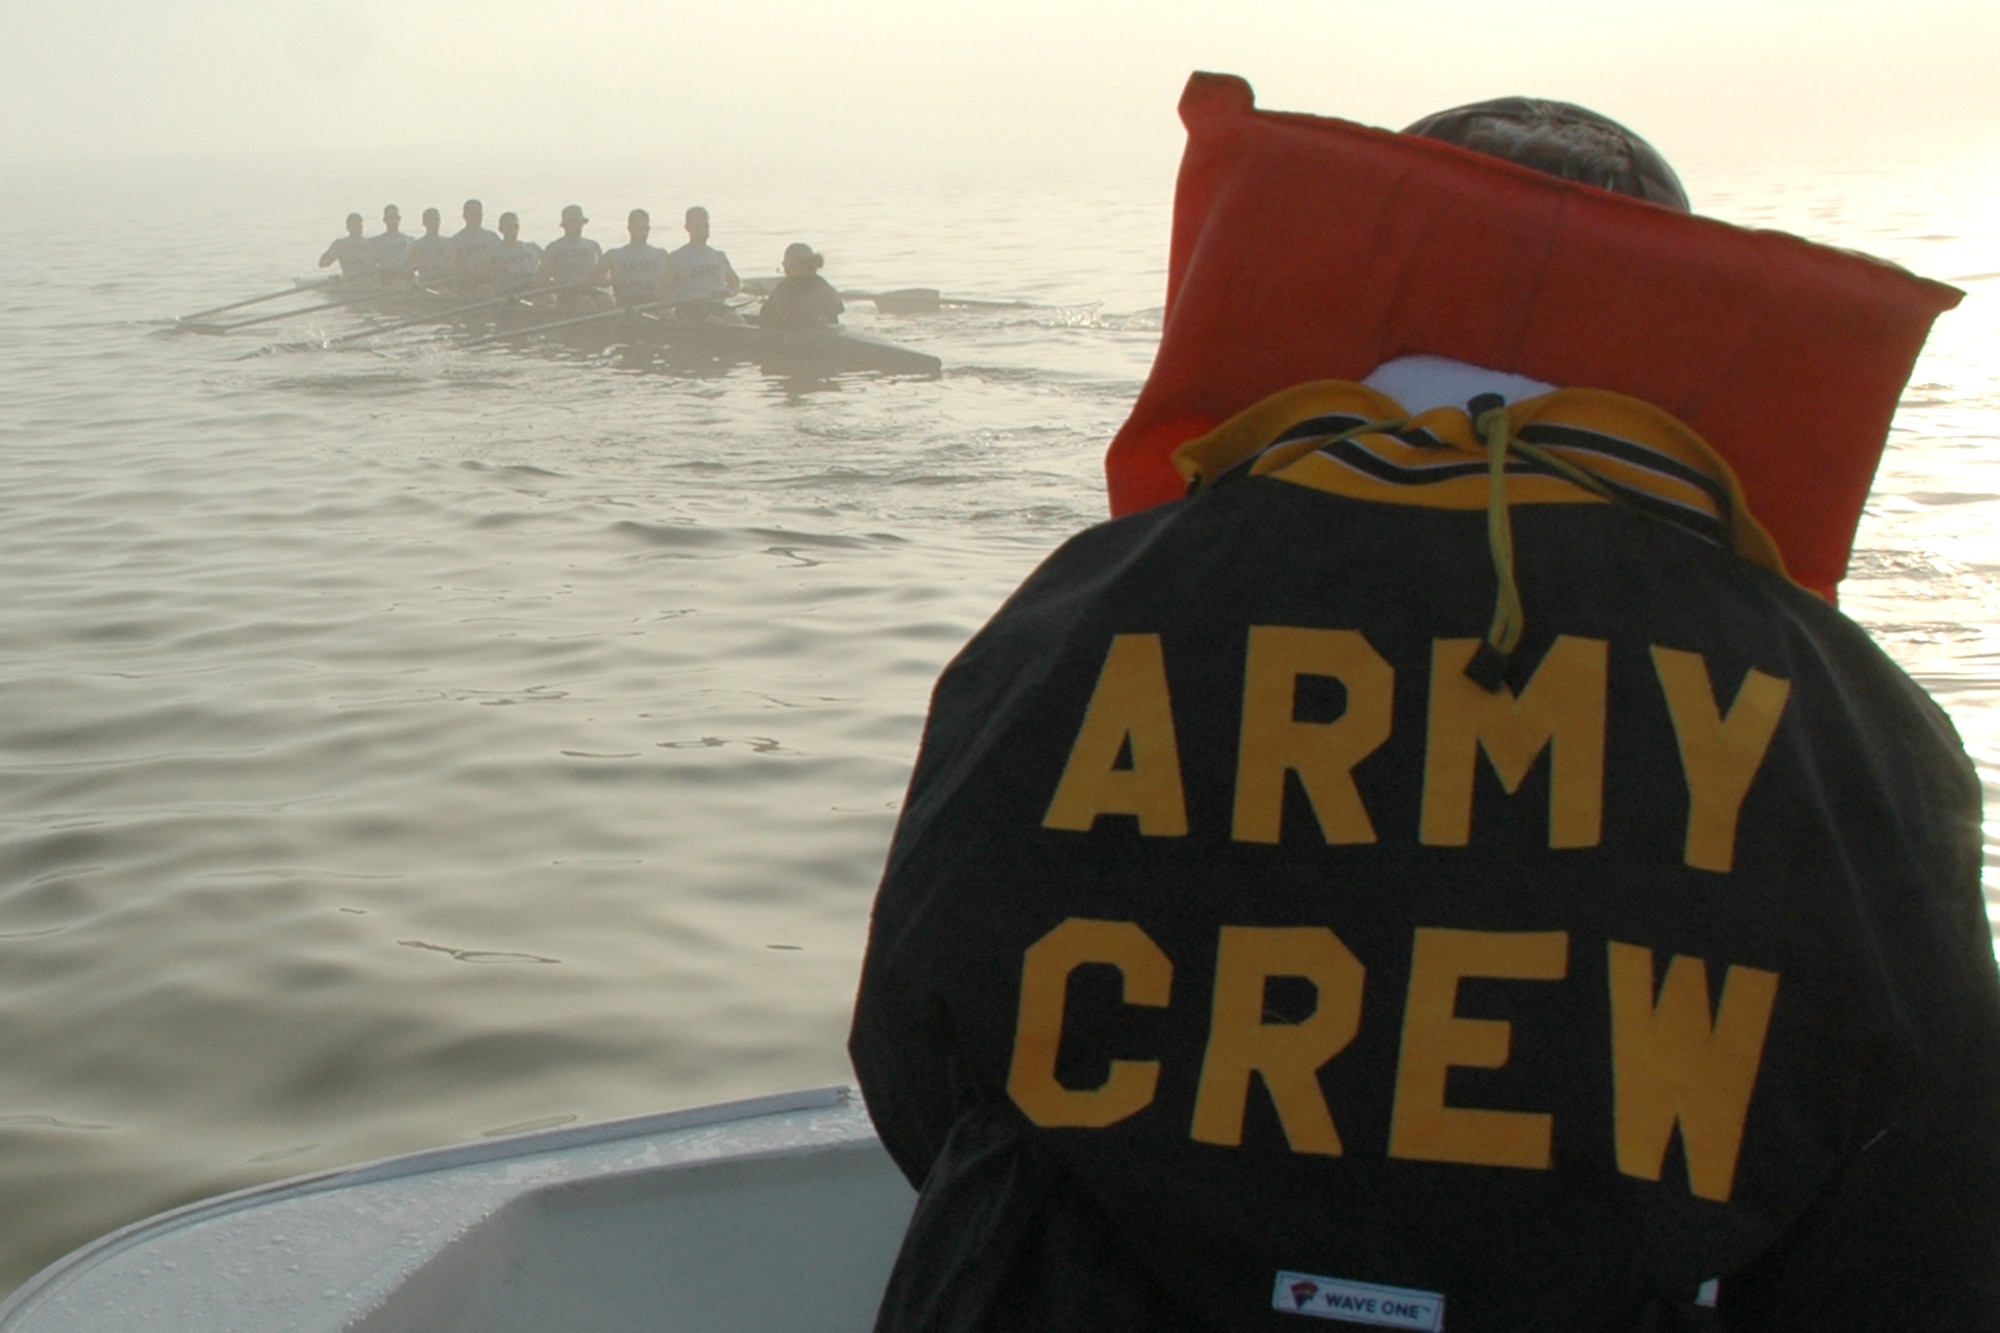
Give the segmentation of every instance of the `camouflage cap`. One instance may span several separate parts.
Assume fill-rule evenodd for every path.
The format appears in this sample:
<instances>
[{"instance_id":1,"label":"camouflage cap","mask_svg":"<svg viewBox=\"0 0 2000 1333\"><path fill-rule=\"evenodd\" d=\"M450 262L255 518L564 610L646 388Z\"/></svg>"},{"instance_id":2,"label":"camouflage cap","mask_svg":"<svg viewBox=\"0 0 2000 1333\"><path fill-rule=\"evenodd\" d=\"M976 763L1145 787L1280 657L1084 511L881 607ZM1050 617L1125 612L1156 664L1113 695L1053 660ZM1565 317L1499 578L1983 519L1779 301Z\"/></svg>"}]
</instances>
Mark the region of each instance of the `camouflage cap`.
<instances>
[{"instance_id":1,"label":"camouflage cap","mask_svg":"<svg viewBox=\"0 0 2000 1333\"><path fill-rule=\"evenodd\" d=\"M1641 137L1606 116L1570 103L1511 95L1430 114L1405 129L1405 133L1441 140L1565 179L1617 192L1685 212L1691 209L1681 182L1663 156Z\"/></svg>"}]
</instances>

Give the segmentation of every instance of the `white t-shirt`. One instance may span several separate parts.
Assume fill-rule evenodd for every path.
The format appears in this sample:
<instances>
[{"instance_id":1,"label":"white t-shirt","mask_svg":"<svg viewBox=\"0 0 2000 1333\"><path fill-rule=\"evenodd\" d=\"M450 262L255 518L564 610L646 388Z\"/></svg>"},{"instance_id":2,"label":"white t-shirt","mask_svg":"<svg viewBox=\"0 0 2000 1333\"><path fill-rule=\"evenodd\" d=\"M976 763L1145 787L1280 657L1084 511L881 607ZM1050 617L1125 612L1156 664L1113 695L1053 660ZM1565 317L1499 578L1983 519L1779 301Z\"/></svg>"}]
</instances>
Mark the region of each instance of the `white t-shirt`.
<instances>
[{"instance_id":1,"label":"white t-shirt","mask_svg":"<svg viewBox=\"0 0 2000 1333\"><path fill-rule=\"evenodd\" d=\"M452 243L447 237L426 234L412 239L410 257L411 264L420 277L427 279L437 279L450 268L452 257Z\"/></svg>"},{"instance_id":2,"label":"white t-shirt","mask_svg":"<svg viewBox=\"0 0 2000 1333\"><path fill-rule=\"evenodd\" d=\"M503 239L492 251L492 263L497 275L507 287L521 287L533 280L539 266L542 251L539 245L517 239L511 242Z\"/></svg>"},{"instance_id":3,"label":"white t-shirt","mask_svg":"<svg viewBox=\"0 0 2000 1333\"><path fill-rule=\"evenodd\" d=\"M376 265L376 255L368 240L350 235L342 235L331 244L328 251L339 264L343 276L354 276L371 271Z\"/></svg>"},{"instance_id":4,"label":"white t-shirt","mask_svg":"<svg viewBox=\"0 0 2000 1333\"><path fill-rule=\"evenodd\" d=\"M376 269L393 272L399 272L409 267L411 252L416 238L400 232L395 233L383 232L370 239L368 243L373 257L373 264Z\"/></svg>"},{"instance_id":5,"label":"white t-shirt","mask_svg":"<svg viewBox=\"0 0 2000 1333\"><path fill-rule=\"evenodd\" d=\"M670 257L664 249L647 244L629 243L606 252L605 257L609 262L614 295L620 303L629 304L658 299L661 280L669 270Z\"/></svg>"},{"instance_id":6,"label":"white t-shirt","mask_svg":"<svg viewBox=\"0 0 2000 1333\"><path fill-rule=\"evenodd\" d=\"M474 271L502 244L497 234L482 227L475 228L468 226L456 233L450 240L452 268L461 273Z\"/></svg>"},{"instance_id":7,"label":"white t-shirt","mask_svg":"<svg viewBox=\"0 0 2000 1333\"><path fill-rule=\"evenodd\" d=\"M551 278L558 283L569 284L585 282L603 257L603 251L595 240L582 237L571 238L565 235L550 242L544 253Z\"/></svg>"},{"instance_id":8,"label":"white t-shirt","mask_svg":"<svg viewBox=\"0 0 2000 1333\"><path fill-rule=\"evenodd\" d=\"M730 295L731 281L736 276L725 254L705 244L690 242L671 253L672 281L671 300L677 304L689 301L722 300Z\"/></svg>"}]
</instances>

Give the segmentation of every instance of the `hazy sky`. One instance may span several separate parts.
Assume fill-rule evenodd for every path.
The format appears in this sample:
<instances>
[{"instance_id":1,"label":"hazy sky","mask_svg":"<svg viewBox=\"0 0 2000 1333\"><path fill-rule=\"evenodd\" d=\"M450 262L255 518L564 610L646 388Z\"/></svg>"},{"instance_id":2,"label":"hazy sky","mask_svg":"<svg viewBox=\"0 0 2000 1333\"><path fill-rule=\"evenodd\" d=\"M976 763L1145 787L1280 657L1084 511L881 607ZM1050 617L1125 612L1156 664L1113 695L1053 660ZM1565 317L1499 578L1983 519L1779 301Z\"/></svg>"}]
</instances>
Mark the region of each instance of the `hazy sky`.
<instances>
[{"instance_id":1,"label":"hazy sky","mask_svg":"<svg viewBox=\"0 0 2000 1333\"><path fill-rule=\"evenodd\" d=\"M174 154L463 145L594 158L630 154L813 156L864 163L961 157L974 161L1174 154L1180 139L1172 105L1190 69L1220 69L1250 78L1262 104L1397 126L1432 108L1521 91L1585 102L1626 121L1672 155L1734 144L1891 144L1898 137L2000 140L2000 6L1989 0L1519 0L1389 0L1367 5L1335 0L1020 0L976 6L963 0L739 0L707 6L636 0L0 0L0 163Z\"/></svg>"}]
</instances>

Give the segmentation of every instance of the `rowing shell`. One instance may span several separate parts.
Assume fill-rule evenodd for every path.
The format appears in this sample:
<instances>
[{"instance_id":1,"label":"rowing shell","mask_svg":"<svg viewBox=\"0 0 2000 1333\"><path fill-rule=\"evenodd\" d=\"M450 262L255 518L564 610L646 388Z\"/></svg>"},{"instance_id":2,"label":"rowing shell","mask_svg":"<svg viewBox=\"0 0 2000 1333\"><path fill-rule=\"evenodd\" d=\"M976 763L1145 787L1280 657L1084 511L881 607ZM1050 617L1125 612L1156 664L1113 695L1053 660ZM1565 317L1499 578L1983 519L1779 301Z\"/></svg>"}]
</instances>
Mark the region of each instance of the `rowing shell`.
<instances>
[{"instance_id":1,"label":"rowing shell","mask_svg":"<svg viewBox=\"0 0 2000 1333\"><path fill-rule=\"evenodd\" d=\"M631 343L661 347L679 355L692 352L719 360L754 363L773 373L831 374L870 372L879 374L936 377L942 372L939 358L901 345L859 334L840 327L773 329L750 324L706 323L681 324L671 320L634 320L628 321Z\"/></svg>"},{"instance_id":2,"label":"rowing shell","mask_svg":"<svg viewBox=\"0 0 2000 1333\"><path fill-rule=\"evenodd\" d=\"M815 375L866 373L934 378L942 373L938 357L839 326L775 329L753 323L716 320L682 320L637 308L551 320L547 308L511 306L489 313L495 330L473 340L477 344L533 338L586 349L643 349L675 362L701 361L755 364L772 373ZM521 325L531 314L543 322Z\"/></svg>"},{"instance_id":3,"label":"rowing shell","mask_svg":"<svg viewBox=\"0 0 2000 1333\"><path fill-rule=\"evenodd\" d=\"M365 303L364 313L400 322L437 320L484 331L478 342L539 338L578 348L638 347L659 350L671 358L754 364L777 374L825 375L863 373L934 378L942 373L938 357L840 326L776 329L749 322L685 321L639 309L593 313L589 304L566 305L524 297L467 305L467 298L408 292L388 294Z\"/></svg>"}]
</instances>

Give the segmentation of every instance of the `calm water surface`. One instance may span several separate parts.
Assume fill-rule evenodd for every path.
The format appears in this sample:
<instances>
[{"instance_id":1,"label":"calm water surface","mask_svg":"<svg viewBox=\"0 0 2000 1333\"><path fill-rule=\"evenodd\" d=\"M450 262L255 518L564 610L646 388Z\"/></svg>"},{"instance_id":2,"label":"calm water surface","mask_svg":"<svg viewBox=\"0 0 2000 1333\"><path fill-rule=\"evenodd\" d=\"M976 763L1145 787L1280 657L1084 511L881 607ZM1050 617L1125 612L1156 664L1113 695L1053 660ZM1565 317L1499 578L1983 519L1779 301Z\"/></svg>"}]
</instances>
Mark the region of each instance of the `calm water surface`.
<instances>
[{"instance_id":1,"label":"calm water surface","mask_svg":"<svg viewBox=\"0 0 2000 1333\"><path fill-rule=\"evenodd\" d=\"M849 322L941 356L941 380L787 381L744 368L673 374L601 357L462 348L422 330L333 350L323 339L356 326L337 311L214 339L171 331L173 315L284 285L310 266L349 209L454 207L475 191L545 240L563 203L582 201L607 246L632 204L669 223L693 197L631 172L181 166L0 176L0 205L54 224L0 255L0 1290L67 1248L139 1215L226 1188L432 1144L850 1078L842 1046L870 900L935 673L1013 585L1061 538L1104 515L1099 457L1141 383L1157 339L1172 168L1165 162L1058 180L1001 173L777 188L752 176L702 187L722 244L745 274L771 271L786 241L811 240L847 289L925 286L1034 304L890 318L857 301ZM1900 413L1844 602L1952 711L2000 808L2000 162L1688 164L1689 186L1706 212L1869 250L1966 287L1966 305L1942 321Z\"/></svg>"}]
</instances>

